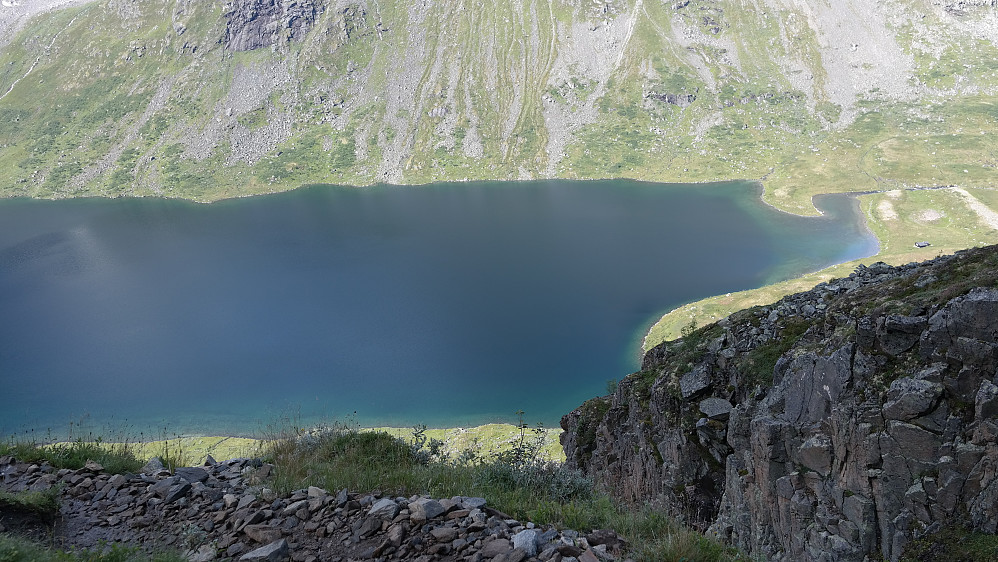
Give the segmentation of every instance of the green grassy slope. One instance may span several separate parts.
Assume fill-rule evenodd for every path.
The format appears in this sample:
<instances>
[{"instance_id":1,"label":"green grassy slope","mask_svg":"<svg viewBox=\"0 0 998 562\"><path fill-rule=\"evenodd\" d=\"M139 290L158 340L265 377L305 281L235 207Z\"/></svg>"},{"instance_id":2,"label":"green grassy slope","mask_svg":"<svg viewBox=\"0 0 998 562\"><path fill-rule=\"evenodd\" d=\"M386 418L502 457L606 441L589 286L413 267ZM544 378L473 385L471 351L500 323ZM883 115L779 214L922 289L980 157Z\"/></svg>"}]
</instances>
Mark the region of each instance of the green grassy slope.
<instances>
[{"instance_id":1,"label":"green grassy slope","mask_svg":"<svg viewBox=\"0 0 998 562\"><path fill-rule=\"evenodd\" d=\"M957 184L969 187L993 186L998 148L994 135L998 51L987 31L972 26L986 16L969 12L959 17L919 0L899 1L874 31L888 35L891 57L849 65L849 37L830 37L825 29L836 23L815 1L791 9L780 2L697 1L672 3L616 0L600 4L563 0L416 3L403 0L326 4L304 39L238 53L225 45L227 21L222 1L98 2L37 17L0 55L0 195L38 197L156 195L208 200L289 189L308 183L420 183L440 180L627 177L661 182L765 178L767 201L793 212L812 213L810 195L823 192ZM902 85L876 76L898 66Z\"/></svg>"}]
</instances>

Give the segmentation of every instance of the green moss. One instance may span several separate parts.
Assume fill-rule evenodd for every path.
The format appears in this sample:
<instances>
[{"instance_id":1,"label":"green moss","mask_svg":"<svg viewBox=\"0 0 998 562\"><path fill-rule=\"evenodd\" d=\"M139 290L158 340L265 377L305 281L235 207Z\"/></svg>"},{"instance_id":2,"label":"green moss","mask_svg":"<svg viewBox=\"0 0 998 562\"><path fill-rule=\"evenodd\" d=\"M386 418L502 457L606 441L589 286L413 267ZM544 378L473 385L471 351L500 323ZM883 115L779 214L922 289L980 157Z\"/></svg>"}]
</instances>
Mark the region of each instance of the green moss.
<instances>
[{"instance_id":1,"label":"green moss","mask_svg":"<svg viewBox=\"0 0 998 562\"><path fill-rule=\"evenodd\" d=\"M587 464L587 455L591 453L596 440L597 430L610 408L610 398L598 397L586 401L580 408L580 416L576 430L576 436L577 444L576 448L577 462L581 467Z\"/></svg>"},{"instance_id":2,"label":"green moss","mask_svg":"<svg viewBox=\"0 0 998 562\"><path fill-rule=\"evenodd\" d=\"M911 542L906 546L900 559L904 562L938 562L949 561L984 562L998 559L998 536L971 531L965 528L957 526L951 526L943 529L939 532Z\"/></svg>"},{"instance_id":3,"label":"green moss","mask_svg":"<svg viewBox=\"0 0 998 562\"><path fill-rule=\"evenodd\" d=\"M749 388L759 385L766 387L773 384L774 369L779 358L798 342L811 325L805 321L794 321L787 324L774 339L753 349L739 362L738 367L742 375L742 379Z\"/></svg>"}]
</instances>

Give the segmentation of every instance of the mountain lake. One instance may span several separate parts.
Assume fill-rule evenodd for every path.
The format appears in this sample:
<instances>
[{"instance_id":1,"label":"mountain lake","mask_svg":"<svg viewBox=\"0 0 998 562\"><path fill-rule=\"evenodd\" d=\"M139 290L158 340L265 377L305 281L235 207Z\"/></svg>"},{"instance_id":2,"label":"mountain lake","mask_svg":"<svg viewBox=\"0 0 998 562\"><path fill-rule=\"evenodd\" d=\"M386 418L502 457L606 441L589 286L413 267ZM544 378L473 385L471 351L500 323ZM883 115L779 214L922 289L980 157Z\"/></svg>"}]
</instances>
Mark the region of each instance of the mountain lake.
<instances>
[{"instance_id":1,"label":"mountain lake","mask_svg":"<svg viewBox=\"0 0 998 562\"><path fill-rule=\"evenodd\" d=\"M555 426L562 415L638 368L640 343L647 328L670 309L707 296L753 288L877 252L877 241L865 227L856 199L841 194L817 199L823 217L805 218L776 211L760 201L761 187L753 182L682 185L613 181L550 181L354 187L312 186L291 192L205 204L165 199L0 200L0 381L5 399L0 415L0 435L42 432L56 436L77 430L253 435L284 415L309 423L347 418L362 425L454 427L515 419L521 409L527 422Z\"/></svg>"}]
</instances>

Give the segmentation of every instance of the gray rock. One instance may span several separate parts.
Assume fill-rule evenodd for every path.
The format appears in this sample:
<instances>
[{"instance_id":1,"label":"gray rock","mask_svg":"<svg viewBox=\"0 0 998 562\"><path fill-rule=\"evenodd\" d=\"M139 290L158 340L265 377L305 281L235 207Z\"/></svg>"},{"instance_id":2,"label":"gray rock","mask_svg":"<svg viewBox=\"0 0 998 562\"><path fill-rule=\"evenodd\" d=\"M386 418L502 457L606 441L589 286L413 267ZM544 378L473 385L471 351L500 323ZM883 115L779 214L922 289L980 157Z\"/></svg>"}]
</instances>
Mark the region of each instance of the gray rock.
<instances>
[{"instance_id":1,"label":"gray rock","mask_svg":"<svg viewBox=\"0 0 998 562\"><path fill-rule=\"evenodd\" d=\"M240 510L250 506L257 500L256 496L252 494L244 494L239 500L236 507L236 510Z\"/></svg>"},{"instance_id":2,"label":"gray rock","mask_svg":"<svg viewBox=\"0 0 998 562\"><path fill-rule=\"evenodd\" d=\"M538 548L537 541L539 533L536 530L528 529L515 534L512 538L512 544L515 549L520 549L524 551L528 557L536 556L538 552Z\"/></svg>"},{"instance_id":3,"label":"gray rock","mask_svg":"<svg viewBox=\"0 0 998 562\"><path fill-rule=\"evenodd\" d=\"M289 545L285 539L281 539L272 543L248 552L238 560L245 561L283 562L291 559L291 553Z\"/></svg>"},{"instance_id":4,"label":"gray rock","mask_svg":"<svg viewBox=\"0 0 998 562\"><path fill-rule=\"evenodd\" d=\"M942 385L922 379L916 379L909 377L905 377L892 382L887 395L888 399L883 408L885 417L896 420L905 421L910 421L927 413L937 405L942 395L943 389Z\"/></svg>"},{"instance_id":5,"label":"gray rock","mask_svg":"<svg viewBox=\"0 0 998 562\"><path fill-rule=\"evenodd\" d=\"M341 489L337 494L335 501L337 507L341 507L346 504L349 498L348 491L347 489Z\"/></svg>"},{"instance_id":6,"label":"gray rock","mask_svg":"<svg viewBox=\"0 0 998 562\"><path fill-rule=\"evenodd\" d=\"M806 467L824 476L828 476L831 471L833 454L833 450L831 441L827 435L820 434L811 437L804 441L799 448L797 453L802 464Z\"/></svg>"},{"instance_id":7,"label":"gray rock","mask_svg":"<svg viewBox=\"0 0 998 562\"><path fill-rule=\"evenodd\" d=\"M991 419L998 417L998 387L990 381L983 380L975 398L975 416L976 420Z\"/></svg>"},{"instance_id":8,"label":"gray rock","mask_svg":"<svg viewBox=\"0 0 998 562\"><path fill-rule=\"evenodd\" d=\"M683 375L680 379L680 388L683 399L692 399L709 389L711 382L709 369L702 365Z\"/></svg>"},{"instance_id":9,"label":"gray rock","mask_svg":"<svg viewBox=\"0 0 998 562\"><path fill-rule=\"evenodd\" d=\"M263 544L270 544L275 542L282 538L283 534L282 529L264 524L250 524L243 528L244 533L255 542Z\"/></svg>"},{"instance_id":10,"label":"gray rock","mask_svg":"<svg viewBox=\"0 0 998 562\"><path fill-rule=\"evenodd\" d=\"M887 353L896 356L913 348L918 342L921 334L928 324L927 318L895 315L890 315L885 318L883 326L878 335L878 339L881 349Z\"/></svg>"},{"instance_id":11,"label":"gray rock","mask_svg":"<svg viewBox=\"0 0 998 562\"><path fill-rule=\"evenodd\" d=\"M296 514L299 510L304 509L308 510L308 500L300 500L290 504L283 509L282 514L288 516Z\"/></svg>"},{"instance_id":12,"label":"gray rock","mask_svg":"<svg viewBox=\"0 0 998 562\"><path fill-rule=\"evenodd\" d=\"M355 532L355 536L360 539L366 538L376 533L381 531L383 524L383 520L377 517L369 517L363 520Z\"/></svg>"},{"instance_id":13,"label":"gray rock","mask_svg":"<svg viewBox=\"0 0 998 562\"><path fill-rule=\"evenodd\" d=\"M171 487L167 493L163 496L164 503L169 504L173 503L186 496L190 492L192 487L190 483L186 482L182 482Z\"/></svg>"},{"instance_id":14,"label":"gray rock","mask_svg":"<svg viewBox=\"0 0 998 562\"><path fill-rule=\"evenodd\" d=\"M415 522L422 522L430 520L443 514L445 510L441 504L437 500L421 498L407 505L410 512L410 519Z\"/></svg>"},{"instance_id":15,"label":"gray rock","mask_svg":"<svg viewBox=\"0 0 998 562\"><path fill-rule=\"evenodd\" d=\"M502 538L498 538L485 544L480 551L483 557L487 559L495 558L497 556L510 552L513 548L512 544L509 540Z\"/></svg>"},{"instance_id":16,"label":"gray rock","mask_svg":"<svg viewBox=\"0 0 998 562\"><path fill-rule=\"evenodd\" d=\"M733 407L727 400L720 398L707 398L699 402L699 411L709 418L723 421L727 420Z\"/></svg>"},{"instance_id":17,"label":"gray rock","mask_svg":"<svg viewBox=\"0 0 998 562\"><path fill-rule=\"evenodd\" d=\"M295 2L281 2L277 0L237 0L226 5L225 17L227 25L223 41L227 49L234 51L247 51L278 44L285 38L296 41L304 38L318 17L325 10L325 5L311 0L299 0Z\"/></svg>"},{"instance_id":18,"label":"gray rock","mask_svg":"<svg viewBox=\"0 0 998 562\"><path fill-rule=\"evenodd\" d=\"M473 510L478 509L486 505L487 501L483 498L477 497L464 497L461 501L461 506L465 509Z\"/></svg>"},{"instance_id":19,"label":"gray rock","mask_svg":"<svg viewBox=\"0 0 998 562\"><path fill-rule=\"evenodd\" d=\"M378 517L382 519L392 519L397 516L400 510L398 505L394 500L387 498L383 498L374 503L368 513L369 516Z\"/></svg>"},{"instance_id":20,"label":"gray rock","mask_svg":"<svg viewBox=\"0 0 998 562\"><path fill-rule=\"evenodd\" d=\"M438 527L431 530L430 533L438 542L450 542L458 538L459 533L458 529L451 527Z\"/></svg>"},{"instance_id":21,"label":"gray rock","mask_svg":"<svg viewBox=\"0 0 998 562\"><path fill-rule=\"evenodd\" d=\"M202 468L198 467L185 467L181 468L177 468L174 472L175 476L176 476L191 483L198 482L205 482L209 476L208 472Z\"/></svg>"},{"instance_id":22,"label":"gray rock","mask_svg":"<svg viewBox=\"0 0 998 562\"><path fill-rule=\"evenodd\" d=\"M190 553L186 557L189 562L210 562L216 560L216 549L211 545L203 545L196 550Z\"/></svg>"},{"instance_id":23,"label":"gray rock","mask_svg":"<svg viewBox=\"0 0 998 562\"><path fill-rule=\"evenodd\" d=\"M521 548L516 548L505 554L501 554L493 559L493 562L522 562L530 556Z\"/></svg>"},{"instance_id":24,"label":"gray rock","mask_svg":"<svg viewBox=\"0 0 998 562\"><path fill-rule=\"evenodd\" d=\"M166 470L164 465L159 457L152 457L141 469L141 473L149 475L157 475L161 472Z\"/></svg>"}]
</instances>

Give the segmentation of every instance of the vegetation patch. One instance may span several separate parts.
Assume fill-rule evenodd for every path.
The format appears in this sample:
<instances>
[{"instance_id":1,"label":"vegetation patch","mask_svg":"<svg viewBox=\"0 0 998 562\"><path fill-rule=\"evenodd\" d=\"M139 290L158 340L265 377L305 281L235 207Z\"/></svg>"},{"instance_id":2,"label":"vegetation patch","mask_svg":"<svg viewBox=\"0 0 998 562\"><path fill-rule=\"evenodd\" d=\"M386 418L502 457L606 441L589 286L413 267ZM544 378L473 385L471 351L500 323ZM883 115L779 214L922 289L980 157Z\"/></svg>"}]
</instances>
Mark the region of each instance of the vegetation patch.
<instances>
[{"instance_id":1,"label":"vegetation patch","mask_svg":"<svg viewBox=\"0 0 998 562\"><path fill-rule=\"evenodd\" d=\"M584 457L591 451L595 443L597 430L610 408L610 397L597 397L587 401L579 408L580 416L576 430L577 448L577 456L576 461L579 466L584 466L588 463Z\"/></svg>"},{"instance_id":2,"label":"vegetation patch","mask_svg":"<svg viewBox=\"0 0 998 562\"><path fill-rule=\"evenodd\" d=\"M0 445L0 456L9 455L23 462L36 463L47 463L58 469L64 468L74 470L83 468L88 461L98 462L107 472L115 474L137 472L145 462L136 458L133 443L105 443L101 440L87 441L81 439L70 443L61 443L45 446L32 442L10 440L6 443Z\"/></svg>"},{"instance_id":3,"label":"vegetation patch","mask_svg":"<svg viewBox=\"0 0 998 562\"><path fill-rule=\"evenodd\" d=\"M10 510L18 511L36 516L45 522L51 524L59 510L59 489L54 487L41 491L33 491L11 492L0 490L0 513Z\"/></svg>"},{"instance_id":4,"label":"vegetation patch","mask_svg":"<svg viewBox=\"0 0 998 562\"><path fill-rule=\"evenodd\" d=\"M780 357L802 338L810 325L807 321L797 321L788 323L773 340L752 349L740 362L738 366L745 382L749 387L760 386L767 387L773 384L774 371L776 364Z\"/></svg>"},{"instance_id":5,"label":"vegetation patch","mask_svg":"<svg viewBox=\"0 0 998 562\"><path fill-rule=\"evenodd\" d=\"M153 555L149 555L142 552L137 548L115 543L92 551L64 551L37 543L24 538L5 535L0 535L0 562L183 562L188 559L176 553L160 553Z\"/></svg>"},{"instance_id":6,"label":"vegetation patch","mask_svg":"<svg viewBox=\"0 0 998 562\"><path fill-rule=\"evenodd\" d=\"M971 531L965 528L957 526L944 527L941 531L913 541L906 546L900 559L903 562L984 561L998 559L998 536L994 535Z\"/></svg>"},{"instance_id":7,"label":"vegetation patch","mask_svg":"<svg viewBox=\"0 0 998 562\"><path fill-rule=\"evenodd\" d=\"M454 459L440 455L439 445L421 435L423 428L416 428L411 441L377 431L361 432L341 425L304 432L292 431L271 441L265 455L277 466L275 479L271 484L279 493L314 485L333 490L346 488L361 493L376 491L393 495L427 494L433 497L448 497L459 495L485 497L491 507L520 520L586 531L610 527L629 541L633 548L629 555L638 562L669 560L712 561L745 559L734 550L682 526L666 515L651 508L618 505L579 472L543 460L539 454L541 442L536 431L521 426L517 443L507 451L494 455L485 455L470 449ZM607 407L593 402L593 416L602 419Z\"/></svg>"}]
</instances>

